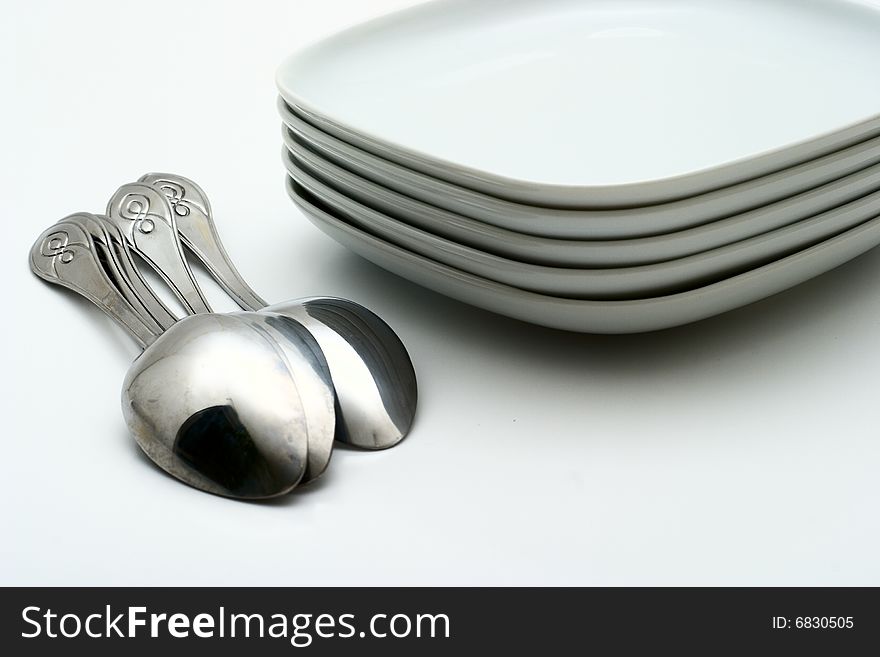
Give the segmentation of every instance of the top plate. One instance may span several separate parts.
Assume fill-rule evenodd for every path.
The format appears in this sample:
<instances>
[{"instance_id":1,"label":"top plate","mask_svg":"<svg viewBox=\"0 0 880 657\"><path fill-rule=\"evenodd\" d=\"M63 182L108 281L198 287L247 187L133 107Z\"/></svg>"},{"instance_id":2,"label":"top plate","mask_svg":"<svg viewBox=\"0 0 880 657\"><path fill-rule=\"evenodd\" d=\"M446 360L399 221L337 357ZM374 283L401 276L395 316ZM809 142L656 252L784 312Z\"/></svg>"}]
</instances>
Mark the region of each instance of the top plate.
<instances>
[{"instance_id":1,"label":"top plate","mask_svg":"<svg viewBox=\"0 0 880 657\"><path fill-rule=\"evenodd\" d=\"M276 74L281 95L318 126L367 150L420 171L497 196L531 204L566 207L620 207L660 203L716 189L802 162L880 133L880 0L439 0L344 31L287 59Z\"/></svg>"}]
</instances>

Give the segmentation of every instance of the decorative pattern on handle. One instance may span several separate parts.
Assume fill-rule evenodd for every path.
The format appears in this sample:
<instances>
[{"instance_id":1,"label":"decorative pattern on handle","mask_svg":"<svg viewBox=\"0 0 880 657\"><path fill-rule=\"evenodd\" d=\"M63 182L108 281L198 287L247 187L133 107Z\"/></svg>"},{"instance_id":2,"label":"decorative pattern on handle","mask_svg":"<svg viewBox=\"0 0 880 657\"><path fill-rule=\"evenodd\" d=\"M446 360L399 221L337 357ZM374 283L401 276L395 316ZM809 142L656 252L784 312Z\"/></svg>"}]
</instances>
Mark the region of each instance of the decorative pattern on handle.
<instances>
[{"instance_id":1,"label":"decorative pattern on handle","mask_svg":"<svg viewBox=\"0 0 880 657\"><path fill-rule=\"evenodd\" d=\"M87 228L78 222L83 220L83 215L72 215L45 231L35 242L30 253L31 269L36 275L50 283L63 286L85 297L125 328L140 345L145 347L155 341L161 331L161 327L147 325L138 311L129 303L119 285L125 283L124 279L111 277L101 260L100 249Z\"/></svg>"},{"instance_id":2,"label":"decorative pattern on handle","mask_svg":"<svg viewBox=\"0 0 880 657\"><path fill-rule=\"evenodd\" d=\"M211 311L187 263L178 237L175 212L163 192L151 186L140 183L130 183L119 188L108 204L108 219L120 229L130 248L144 259L171 288L190 313L207 313Z\"/></svg>"},{"instance_id":3,"label":"decorative pattern on handle","mask_svg":"<svg viewBox=\"0 0 880 657\"><path fill-rule=\"evenodd\" d=\"M191 200L186 198L186 191L183 186L172 181L164 180L156 182L155 186L162 191L165 196L168 200L175 214L180 217L187 217L191 211Z\"/></svg>"},{"instance_id":4,"label":"decorative pattern on handle","mask_svg":"<svg viewBox=\"0 0 880 657\"><path fill-rule=\"evenodd\" d=\"M71 262L75 256L74 251L68 247L70 240L68 233L65 231L58 231L46 236L41 245L40 250L41 255L48 258L58 258L61 262L66 264Z\"/></svg>"},{"instance_id":5,"label":"decorative pattern on handle","mask_svg":"<svg viewBox=\"0 0 880 657\"><path fill-rule=\"evenodd\" d=\"M203 190L193 181L175 174L149 173L141 177L140 182L150 186L162 194L173 211L177 231L180 239L199 260L219 283L235 300L238 305L246 310L255 310L267 306L266 302L256 294L238 272L222 245L213 220L209 202Z\"/></svg>"},{"instance_id":6,"label":"decorative pattern on handle","mask_svg":"<svg viewBox=\"0 0 880 657\"><path fill-rule=\"evenodd\" d=\"M150 213L150 201L145 195L137 193L129 193L121 198L119 204L119 216L135 222L135 228L142 233L147 234L151 233L155 228L155 221L162 218L158 215Z\"/></svg>"}]
</instances>

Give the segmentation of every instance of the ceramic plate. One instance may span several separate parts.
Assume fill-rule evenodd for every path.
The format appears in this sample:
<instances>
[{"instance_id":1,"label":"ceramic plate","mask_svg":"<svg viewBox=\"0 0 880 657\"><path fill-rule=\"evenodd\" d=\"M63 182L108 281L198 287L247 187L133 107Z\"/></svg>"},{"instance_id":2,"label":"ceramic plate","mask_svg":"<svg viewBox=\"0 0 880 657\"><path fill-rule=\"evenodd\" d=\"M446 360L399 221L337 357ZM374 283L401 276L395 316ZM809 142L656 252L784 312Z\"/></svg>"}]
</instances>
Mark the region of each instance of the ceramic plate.
<instances>
[{"instance_id":1,"label":"ceramic plate","mask_svg":"<svg viewBox=\"0 0 880 657\"><path fill-rule=\"evenodd\" d=\"M283 97L328 131L361 147L424 173L502 197L539 205L578 207L622 207L658 203L698 194L796 164L862 140L880 129L880 93L875 62L880 61L880 13L877 0L438 0L345 31L289 57L278 70L277 83Z\"/></svg>"},{"instance_id":2,"label":"ceramic plate","mask_svg":"<svg viewBox=\"0 0 880 657\"><path fill-rule=\"evenodd\" d=\"M596 269L559 268L525 263L504 258L459 244L400 222L353 200L317 180L291 163L289 169L290 176L335 215L349 223L395 245L463 271L491 280L534 292L572 298L601 300L636 299L685 291L711 283L773 261L813 245L880 215L880 192L811 218L759 236L685 258L645 266Z\"/></svg>"},{"instance_id":3,"label":"ceramic plate","mask_svg":"<svg viewBox=\"0 0 880 657\"><path fill-rule=\"evenodd\" d=\"M582 301L532 293L474 276L395 246L350 225L317 206L307 197L308 193L288 178L288 191L294 201L316 226L337 241L375 264L425 287L467 303L528 322L565 330L594 333L637 333L673 327L713 316L773 295L832 269L880 244L880 219L875 219L810 248L764 266L708 286L680 294L630 301Z\"/></svg>"},{"instance_id":4,"label":"ceramic plate","mask_svg":"<svg viewBox=\"0 0 880 657\"><path fill-rule=\"evenodd\" d=\"M880 161L880 136L811 161L750 181L689 198L654 206L612 210L573 210L541 208L503 200L435 179L388 162L313 128L309 129L284 109L283 114L288 127L283 133L285 142L293 149L297 144L307 147L328 160L366 179L422 201L467 217L516 232L563 239L622 239L663 234L687 229L762 206L851 174Z\"/></svg>"},{"instance_id":5,"label":"ceramic plate","mask_svg":"<svg viewBox=\"0 0 880 657\"><path fill-rule=\"evenodd\" d=\"M345 195L371 208L423 230L484 251L523 262L561 267L600 268L644 265L685 257L763 234L870 194L880 189L880 163L817 188L750 211L690 229L652 237L599 241L555 239L522 234L471 219L406 196L354 174L300 145L291 142L287 156L297 168Z\"/></svg>"}]
</instances>

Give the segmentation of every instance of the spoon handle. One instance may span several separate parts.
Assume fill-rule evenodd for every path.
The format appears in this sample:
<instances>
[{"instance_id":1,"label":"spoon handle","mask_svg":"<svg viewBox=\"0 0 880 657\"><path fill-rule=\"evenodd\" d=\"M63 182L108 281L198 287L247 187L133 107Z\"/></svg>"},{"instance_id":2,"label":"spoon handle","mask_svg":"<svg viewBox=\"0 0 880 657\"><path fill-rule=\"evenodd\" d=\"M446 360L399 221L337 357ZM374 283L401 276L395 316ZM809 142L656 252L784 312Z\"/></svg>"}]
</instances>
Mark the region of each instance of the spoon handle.
<instances>
[{"instance_id":1,"label":"spoon handle","mask_svg":"<svg viewBox=\"0 0 880 657\"><path fill-rule=\"evenodd\" d=\"M134 262L128 246L121 232L116 226L103 217L95 216L95 219L101 222L109 238L111 247L121 270L136 298L144 308L146 312L159 326L162 330L166 330L178 320L143 278L137 266Z\"/></svg>"},{"instance_id":2,"label":"spoon handle","mask_svg":"<svg viewBox=\"0 0 880 657\"><path fill-rule=\"evenodd\" d=\"M91 239L91 244L94 248L94 255L97 262L102 268L108 279L137 313L143 321L145 325L155 332L163 332L163 328L151 315L131 285L127 276L123 271L116 251L106 230L106 225L97 216L87 213L75 213L63 219L67 223L74 223L88 233Z\"/></svg>"},{"instance_id":3,"label":"spoon handle","mask_svg":"<svg viewBox=\"0 0 880 657\"><path fill-rule=\"evenodd\" d=\"M120 230L129 247L146 261L162 278L184 305L190 313L211 313L210 308L197 284L184 256L178 235L174 214L168 201L163 194L149 185L134 183L121 186L108 203L107 220Z\"/></svg>"},{"instance_id":4,"label":"spoon handle","mask_svg":"<svg viewBox=\"0 0 880 657\"><path fill-rule=\"evenodd\" d=\"M198 258L213 277L229 294L242 309L249 310L257 310L266 306L266 302L256 294L236 269L222 244L212 216L210 204L205 193L196 183L189 179L175 174L157 173L149 173L141 177L140 182L153 186L165 195L173 210L180 239L193 254Z\"/></svg>"},{"instance_id":5,"label":"spoon handle","mask_svg":"<svg viewBox=\"0 0 880 657\"><path fill-rule=\"evenodd\" d=\"M147 325L109 278L99 259L98 251L90 234L77 223L63 220L47 230L35 242L30 253L30 266L35 274L48 282L60 285L78 293L89 300L123 327L144 348L153 343L159 334Z\"/></svg>"}]
</instances>

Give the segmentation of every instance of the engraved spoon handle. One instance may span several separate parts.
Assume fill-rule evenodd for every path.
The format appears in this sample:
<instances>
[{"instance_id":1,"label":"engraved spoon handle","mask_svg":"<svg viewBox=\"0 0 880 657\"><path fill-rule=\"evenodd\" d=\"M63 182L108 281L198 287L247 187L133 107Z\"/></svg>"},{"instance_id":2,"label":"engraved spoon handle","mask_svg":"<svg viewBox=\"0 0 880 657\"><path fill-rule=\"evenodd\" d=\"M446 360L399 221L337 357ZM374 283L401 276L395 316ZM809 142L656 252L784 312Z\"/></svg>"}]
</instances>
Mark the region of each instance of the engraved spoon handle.
<instances>
[{"instance_id":1,"label":"engraved spoon handle","mask_svg":"<svg viewBox=\"0 0 880 657\"><path fill-rule=\"evenodd\" d=\"M109 201L106 219L120 230L129 247L146 261L162 278L191 313L195 314L212 312L196 282L183 254L173 211L165 195L149 185L134 183L121 186Z\"/></svg>"},{"instance_id":2,"label":"engraved spoon handle","mask_svg":"<svg viewBox=\"0 0 880 657\"><path fill-rule=\"evenodd\" d=\"M155 332L162 332L163 328L151 315L137 294L120 265L116 250L112 244L112 240L106 231L107 225L96 216L88 213L75 213L63 219L67 223L75 223L91 236L91 243L94 248L94 256L108 278L133 309L137 312L145 324Z\"/></svg>"},{"instance_id":3,"label":"engraved spoon handle","mask_svg":"<svg viewBox=\"0 0 880 657\"><path fill-rule=\"evenodd\" d=\"M165 195L171 205L180 239L186 246L202 263L216 281L224 288L240 307L246 310L259 310L268 304L251 288L237 270L224 248L213 220L210 204L205 193L196 183L189 179L175 174L157 173L150 173L141 177L140 182L153 186Z\"/></svg>"},{"instance_id":4,"label":"engraved spoon handle","mask_svg":"<svg viewBox=\"0 0 880 657\"><path fill-rule=\"evenodd\" d=\"M128 331L141 347L147 347L157 339L159 334L145 323L108 276L98 259L98 252L90 234L79 224L63 220L41 234L30 251L30 267L35 274L48 282L60 285L78 293L89 300Z\"/></svg>"},{"instance_id":5,"label":"engraved spoon handle","mask_svg":"<svg viewBox=\"0 0 880 657\"><path fill-rule=\"evenodd\" d=\"M109 239L119 267L139 303L154 322L164 331L171 327L178 319L167 307L143 277L134 261L128 245L118 228L105 218L96 215L96 219L100 221L104 227Z\"/></svg>"}]
</instances>

